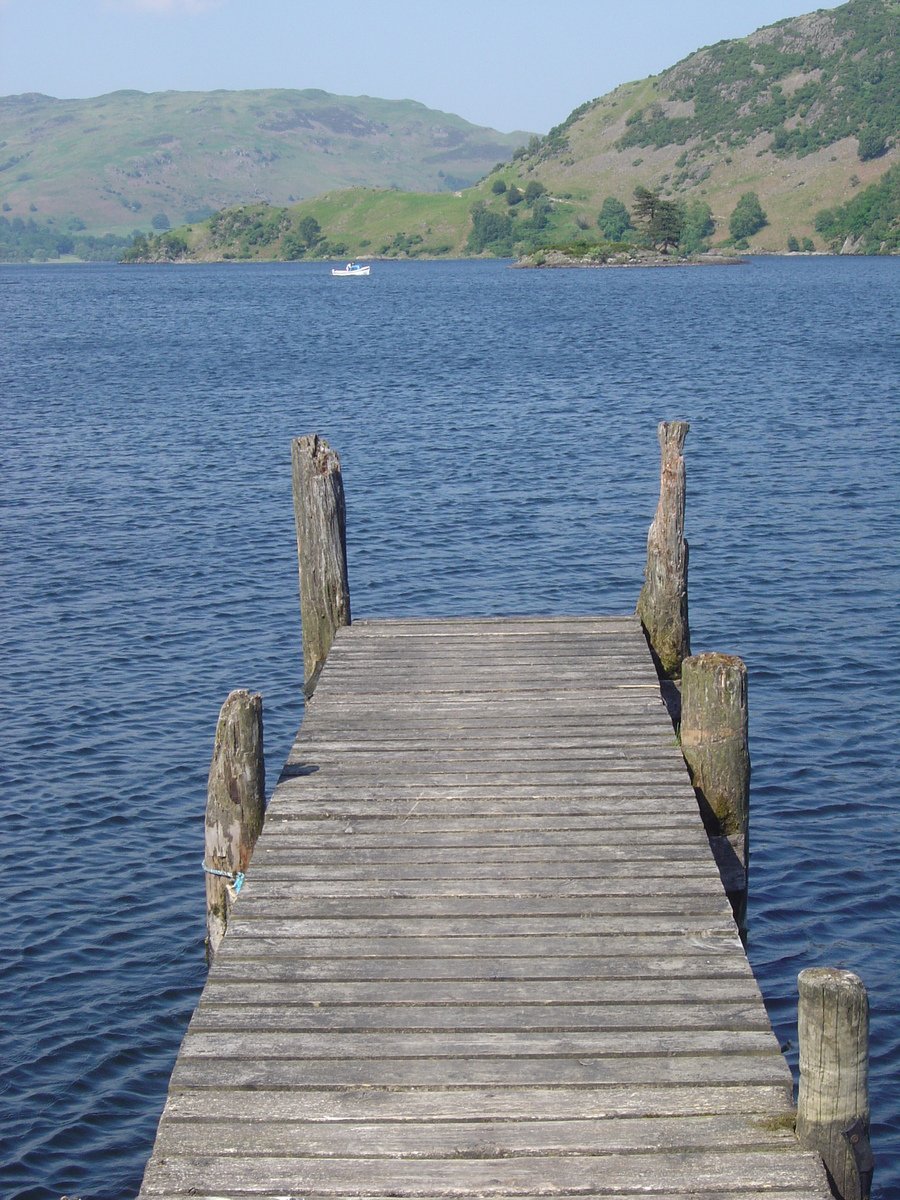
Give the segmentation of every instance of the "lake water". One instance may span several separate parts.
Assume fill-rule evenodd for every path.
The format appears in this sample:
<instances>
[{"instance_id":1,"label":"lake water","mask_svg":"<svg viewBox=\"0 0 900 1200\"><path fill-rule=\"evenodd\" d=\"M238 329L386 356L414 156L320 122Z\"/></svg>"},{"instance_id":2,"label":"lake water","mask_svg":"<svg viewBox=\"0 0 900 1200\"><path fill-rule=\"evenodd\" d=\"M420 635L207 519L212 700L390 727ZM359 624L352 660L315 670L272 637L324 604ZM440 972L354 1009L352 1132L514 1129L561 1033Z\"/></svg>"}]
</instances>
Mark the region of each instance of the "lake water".
<instances>
[{"instance_id":1,"label":"lake water","mask_svg":"<svg viewBox=\"0 0 900 1200\"><path fill-rule=\"evenodd\" d=\"M898 721L900 486L897 316L898 259L772 259L721 270L511 271L502 262L377 264L368 280L332 280L325 265L0 267L2 451L2 817L3 951L0 1194L8 1200L127 1200L137 1192L177 1049L204 978L202 840L205 781L219 705L234 686L263 691L270 787L301 717L301 658L290 475L290 437L316 430L342 453L346 492L353 615L627 612L634 608L658 486L657 420L686 417L693 649L738 652L749 663L753 770L750 952L778 1035L795 1061L796 972L823 963L857 970L870 989L875 1196L900 1196L900 1019Z\"/></svg>"}]
</instances>

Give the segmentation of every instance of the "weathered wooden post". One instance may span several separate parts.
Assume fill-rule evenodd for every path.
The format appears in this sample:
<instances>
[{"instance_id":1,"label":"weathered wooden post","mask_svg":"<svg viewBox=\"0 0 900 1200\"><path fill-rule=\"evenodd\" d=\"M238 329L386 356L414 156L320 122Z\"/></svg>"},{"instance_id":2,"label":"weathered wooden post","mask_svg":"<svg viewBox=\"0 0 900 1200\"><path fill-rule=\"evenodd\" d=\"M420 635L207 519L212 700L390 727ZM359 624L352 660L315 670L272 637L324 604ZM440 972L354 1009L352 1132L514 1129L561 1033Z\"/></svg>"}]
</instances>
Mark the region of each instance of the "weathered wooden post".
<instances>
[{"instance_id":1,"label":"weathered wooden post","mask_svg":"<svg viewBox=\"0 0 900 1200\"><path fill-rule=\"evenodd\" d=\"M262 697L242 689L231 692L222 707L217 724L214 749L209 773L205 829L204 870L206 874L207 918L207 958L211 962L225 934L230 911L239 892L258 836L262 828L265 809L265 774L263 749Z\"/></svg>"},{"instance_id":2,"label":"weathered wooden post","mask_svg":"<svg viewBox=\"0 0 900 1200\"><path fill-rule=\"evenodd\" d=\"M867 1200L870 1194L874 1165L869 1139L868 1065L868 1000L865 986L856 974L833 968L813 968L802 971L798 977L799 1004L798 1008L800 1077L798 1103L797 1136L803 1145L820 1153L834 1189L841 1200Z\"/></svg>"},{"instance_id":3,"label":"weathered wooden post","mask_svg":"<svg viewBox=\"0 0 900 1200\"><path fill-rule=\"evenodd\" d=\"M747 669L741 658L721 653L705 653L685 658L682 664L680 741L724 884L740 927L745 927L748 850L750 761L748 743Z\"/></svg>"},{"instance_id":4,"label":"weathered wooden post","mask_svg":"<svg viewBox=\"0 0 900 1200\"><path fill-rule=\"evenodd\" d=\"M292 483L297 537L304 664L304 693L307 698L312 695L337 629L351 623L347 569L345 501L339 457L324 440L315 435L308 435L292 441Z\"/></svg>"},{"instance_id":5,"label":"weathered wooden post","mask_svg":"<svg viewBox=\"0 0 900 1200\"><path fill-rule=\"evenodd\" d=\"M685 499L686 491L683 446L690 427L687 421L659 423L658 435L661 451L661 481L659 502L648 535L645 581L638 599L637 611L652 649L665 675L670 678L678 676L683 659L690 654L688 614L688 545L684 538Z\"/></svg>"}]
</instances>

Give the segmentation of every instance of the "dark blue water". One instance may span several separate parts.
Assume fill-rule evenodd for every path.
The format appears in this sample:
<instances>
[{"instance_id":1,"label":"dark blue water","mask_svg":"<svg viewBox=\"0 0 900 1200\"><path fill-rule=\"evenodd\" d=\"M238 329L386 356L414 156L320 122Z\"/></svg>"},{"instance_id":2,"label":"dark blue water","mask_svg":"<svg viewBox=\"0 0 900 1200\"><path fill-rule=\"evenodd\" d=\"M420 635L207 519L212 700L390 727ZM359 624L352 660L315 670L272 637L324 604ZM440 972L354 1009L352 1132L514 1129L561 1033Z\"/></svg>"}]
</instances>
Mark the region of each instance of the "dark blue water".
<instances>
[{"instance_id":1,"label":"dark blue water","mask_svg":"<svg viewBox=\"0 0 900 1200\"><path fill-rule=\"evenodd\" d=\"M273 785L301 715L301 659L289 463L291 436L318 430L342 453L348 502L350 572L354 615L631 611L641 583L646 533L658 492L657 420L687 417L693 647L739 653L749 662L753 780L750 952L780 1039L794 1045L797 971L821 963L859 971L871 995L873 1129L881 1200L900 1195L900 1020L898 722L900 482L896 260L763 260L735 270L524 272L497 263L377 264L370 280L336 281L323 266L0 268L2 451L2 863L3 907L0 1195L11 1200L126 1200L137 1191L179 1042L204 978L201 849L206 776L218 706L234 686L264 692L269 779Z\"/></svg>"}]
</instances>

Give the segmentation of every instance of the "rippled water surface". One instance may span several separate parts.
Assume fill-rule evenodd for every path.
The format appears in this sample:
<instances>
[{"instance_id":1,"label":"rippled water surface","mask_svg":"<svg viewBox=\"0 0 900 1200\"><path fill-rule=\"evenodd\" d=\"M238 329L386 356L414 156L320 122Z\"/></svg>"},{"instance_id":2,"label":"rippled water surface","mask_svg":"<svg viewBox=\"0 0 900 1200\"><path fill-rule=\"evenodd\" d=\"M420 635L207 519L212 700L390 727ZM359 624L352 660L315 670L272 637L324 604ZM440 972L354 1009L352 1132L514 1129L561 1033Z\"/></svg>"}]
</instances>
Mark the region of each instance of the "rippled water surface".
<instances>
[{"instance_id":1,"label":"rippled water surface","mask_svg":"<svg viewBox=\"0 0 900 1200\"><path fill-rule=\"evenodd\" d=\"M177 1049L204 978L201 849L205 783L218 707L233 686L264 692L269 779L273 784L301 715L299 622L289 464L291 436L318 430L341 452L348 500L350 574L354 615L629 612L641 583L646 533L658 492L657 420L684 416L693 423L687 446L693 647L741 653L750 668L753 781L750 952L778 1034L794 1061L797 971L821 963L858 970L870 989L876 1196L900 1196L897 700L900 471L896 313L898 260L760 260L739 269L524 272L497 263L377 264L369 280L332 280L324 265L0 268L2 451L2 844L3 897L0 1195L11 1200L127 1200L137 1192Z\"/></svg>"}]
</instances>

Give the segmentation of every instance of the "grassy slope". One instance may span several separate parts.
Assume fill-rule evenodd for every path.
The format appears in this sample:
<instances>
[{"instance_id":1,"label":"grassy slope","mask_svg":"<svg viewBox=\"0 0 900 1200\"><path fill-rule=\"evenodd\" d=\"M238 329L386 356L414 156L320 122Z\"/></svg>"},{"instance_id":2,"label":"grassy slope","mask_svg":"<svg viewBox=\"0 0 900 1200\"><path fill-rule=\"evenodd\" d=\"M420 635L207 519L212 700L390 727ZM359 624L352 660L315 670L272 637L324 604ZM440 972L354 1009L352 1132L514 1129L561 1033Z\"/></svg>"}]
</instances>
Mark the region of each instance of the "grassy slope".
<instances>
[{"instance_id":1,"label":"grassy slope","mask_svg":"<svg viewBox=\"0 0 900 1200\"><path fill-rule=\"evenodd\" d=\"M0 198L7 216L63 223L76 216L93 232L130 232L134 227L149 228L153 216L163 212L173 225L229 205L259 200L281 205L336 188L363 185L434 191L456 188L479 177L528 135L503 135L413 102L335 96L319 91L265 91L181 93L118 92L90 100L57 100L42 96L0 98Z\"/></svg>"},{"instance_id":2,"label":"grassy slope","mask_svg":"<svg viewBox=\"0 0 900 1200\"><path fill-rule=\"evenodd\" d=\"M411 255L435 256L457 252L467 236L470 209L462 193L424 194L365 188L334 191L290 207L276 208L264 205L245 206L225 212L225 234L220 233L207 221L179 229L157 241L164 245L169 237L184 238L189 247L189 257L198 261L219 261L223 259L271 260L292 257L284 242L297 234L302 219L314 216L331 243L344 245L331 256L368 256L397 253L391 243L399 236L415 238ZM320 246L316 255L329 254L329 246Z\"/></svg>"}]
</instances>

